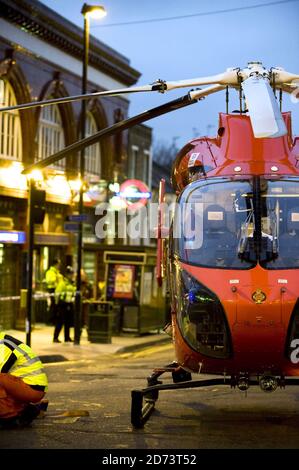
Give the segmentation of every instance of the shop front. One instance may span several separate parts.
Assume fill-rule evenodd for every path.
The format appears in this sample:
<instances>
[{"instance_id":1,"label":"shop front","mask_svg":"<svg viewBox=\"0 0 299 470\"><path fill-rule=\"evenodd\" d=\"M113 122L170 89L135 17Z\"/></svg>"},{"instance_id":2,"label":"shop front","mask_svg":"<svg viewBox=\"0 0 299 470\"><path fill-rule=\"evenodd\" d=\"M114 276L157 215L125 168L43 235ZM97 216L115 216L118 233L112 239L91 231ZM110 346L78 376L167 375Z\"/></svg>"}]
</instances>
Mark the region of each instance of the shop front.
<instances>
[{"instance_id":1,"label":"shop front","mask_svg":"<svg viewBox=\"0 0 299 470\"><path fill-rule=\"evenodd\" d=\"M117 247L104 251L104 255L103 259L105 267L105 288L104 301L114 302L115 320L116 329L121 333L131 333L139 335L164 328L166 320L166 298L164 288L159 288L156 279L156 249L149 247L140 247L122 246L121 252Z\"/></svg>"},{"instance_id":2,"label":"shop front","mask_svg":"<svg viewBox=\"0 0 299 470\"><path fill-rule=\"evenodd\" d=\"M21 281L22 247L25 242L26 235L25 232L17 231L8 231L0 230L0 329L9 329L15 326L15 321L19 308L19 297Z\"/></svg>"}]
</instances>

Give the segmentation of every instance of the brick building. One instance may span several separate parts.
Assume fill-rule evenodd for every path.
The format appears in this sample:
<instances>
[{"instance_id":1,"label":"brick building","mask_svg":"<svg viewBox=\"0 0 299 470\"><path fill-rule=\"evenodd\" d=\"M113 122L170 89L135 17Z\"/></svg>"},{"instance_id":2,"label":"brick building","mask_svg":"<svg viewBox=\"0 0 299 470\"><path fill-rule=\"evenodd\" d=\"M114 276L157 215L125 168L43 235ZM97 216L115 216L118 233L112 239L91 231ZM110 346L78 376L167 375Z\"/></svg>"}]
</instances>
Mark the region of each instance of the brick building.
<instances>
[{"instance_id":1,"label":"brick building","mask_svg":"<svg viewBox=\"0 0 299 470\"><path fill-rule=\"evenodd\" d=\"M29 110L0 113L0 328L9 328L15 325L19 303L18 297L21 288L26 288L26 267L27 201L28 195L27 180L21 173L24 166L43 159L77 140L80 135L80 118L81 106L79 102ZM73 24L36 0L0 0L0 107L27 102L81 94L82 81L83 30ZM43 224L35 226L34 274L34 289L41 289L44 273L53 258L59 256L65 264L75 263L76 235L65 231L65 220L76 208L76 193L71 184L78 172L78 155L74 154L66 161L61 161L43 171L42 187L46 190L46 214ZM134 144L133 136L128 146L128 131L86 149L86 184L98 187L116 179L123 180L128 173L133 174L132 166L127 157L142 138L142 130L147 148L143 150L146 157L145 177L150 185L150 161L151 129L141 125L137 138L138 143ZM129 59L91 36L88 77L88 92L132 86L138 80L140 73L131 67ZM129 100L121 96L87 101L86 137L128 116ZM93 233L94 208L90 199L85 209L89 218L85 228L83 265L87 273L92 279L96 279L100 261L97 242Z\"/></svg>"}]
</instances>

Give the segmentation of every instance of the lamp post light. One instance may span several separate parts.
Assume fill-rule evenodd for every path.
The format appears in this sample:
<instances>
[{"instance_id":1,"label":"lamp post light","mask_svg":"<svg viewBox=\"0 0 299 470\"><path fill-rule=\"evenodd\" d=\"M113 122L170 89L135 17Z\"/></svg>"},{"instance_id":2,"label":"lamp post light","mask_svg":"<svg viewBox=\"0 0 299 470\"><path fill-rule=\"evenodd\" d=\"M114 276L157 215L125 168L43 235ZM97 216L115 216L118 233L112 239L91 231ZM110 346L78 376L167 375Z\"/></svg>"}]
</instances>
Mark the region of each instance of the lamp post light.
<instances>
[{"instance_id":1,"label":"lamp post light","mask_svg":"<svg viewBox=\"0 0 299 470\"><path fill-rule=\"evenodd\" d=\"M87 77L89 50L89 22L90 18L101 18L107 15L104 7L99 5L89 5L85 3L82 8L81 12L84 18L83 57L82 86L82 94L86 94L87 90ZM83 229L82 220L79 223L78 239L77 254L77 275L76 286L75 307L74 330L74 344L80 345L81 327L81 314L82 310L81 299L81 275L82 259L83 237ZM80 176L82 183L80 187L78 208L79 216L83 215L84 205L83 194L84 196L84 184L83 184L85 169L85 154L83 149L80 154ZM82 99L81 112L81 138L85 139L86 113L86 101Z\"/></svg>"}]
</instances>

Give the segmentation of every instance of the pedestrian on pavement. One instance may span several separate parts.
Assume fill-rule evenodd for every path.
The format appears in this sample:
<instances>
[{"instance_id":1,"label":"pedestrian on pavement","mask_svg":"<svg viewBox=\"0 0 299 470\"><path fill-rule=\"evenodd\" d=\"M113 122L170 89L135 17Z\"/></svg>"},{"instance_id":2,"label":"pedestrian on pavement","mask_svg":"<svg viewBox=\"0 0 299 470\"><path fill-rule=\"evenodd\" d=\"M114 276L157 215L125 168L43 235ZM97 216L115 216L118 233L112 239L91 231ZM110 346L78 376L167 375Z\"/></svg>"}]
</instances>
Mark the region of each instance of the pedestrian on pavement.
<instances>
[{"instance_id":1,"label":"pedestrian on pavement","mask_svg":"<svg viewBox=\"0 0 299 470\"><path fill-rule=\"evenodd\" d=\"M59 282L55 290L55 295L57 302L57 320L54 332L53 342L60 343L59 335L64 325L64 342L71 342L73 341L70 336L70 329L74 322L74 303L75 297L76 287L74 283L74 271L71 266L67 266L66 269L65 274Z\"/></svg>"},{"instance_id":2,"label":"pedestrian on pavement","mask_svg":"<svg viewBox=\"0 0 299 470\"><path fill-rule=\"evenodd\" d=\"M88 324L89 301L93 296L93 287L87 276L86 272L82 269L81 270L81 284L82 306L82 327L87 326Z\"/></svg>"},{"instance_id":3,"label":"pedestrian on pavement","mask_svg":"<svg viewBox=\"0 0 299 470\"><path fill-rule=\"evenodd\" d=\"M39 357L35 354L31 348L17 339L0 330L0 428L9 428L27 426L38 416L41 410L46 410L47 406L47 401L41 401L45 395L48 387L48 380Z\"/></svg>"},{"instance_id":4,"label":"pedestrian on pavement","mask_svg":"<svg viewBox=\"0 0 299 470\"><path fill-rule=\"evenodd\" d=\"M57 286L59 282L62 278L62 275L60 271L61 267L61 261L58 257L53 260L53 263L46 272L45 276L45 280L47 289L47 291L50 295L50 303L49 314L50 322L56 325L57 315L57 304L55 300L55 291Z\"/></svg>"}]
</instances>

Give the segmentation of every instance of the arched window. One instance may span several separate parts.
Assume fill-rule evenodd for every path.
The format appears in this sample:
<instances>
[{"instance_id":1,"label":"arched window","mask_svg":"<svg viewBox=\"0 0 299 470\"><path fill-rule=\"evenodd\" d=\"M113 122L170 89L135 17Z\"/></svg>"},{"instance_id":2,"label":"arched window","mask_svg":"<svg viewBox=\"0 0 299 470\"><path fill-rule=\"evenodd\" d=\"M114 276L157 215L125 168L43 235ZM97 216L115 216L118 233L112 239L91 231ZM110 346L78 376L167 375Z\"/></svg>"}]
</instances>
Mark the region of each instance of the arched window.
<instances>
[{"instance_id":1,"label":"arched window","mask_svg":"<svg viewBox=\"0 0 299 470\"><path fill-rule=\"evenodd\" d=\"M40 116L38 134L38 160L41 160L57 152L65 147L65 140L61 117L60 112L57 105L45 106L47 107L42 108ZM55 164L55 167L65 168L65 159L62 159ZM53 97L48 97L46 98L50 99Z\"/></svg>"},{"instance_id":2,"label":"arched window","mask_svg":"<svg viewBox=\"0 0 299 470\"><path fill-rule=\"evenodd\" d=\"M101 148L99 143L86 148L85 151L85 172L90 175L95 175L100 176L101 172ZM94 134L98 131L97 124L91 112L87 112L86 119L86 127L85 131L86 137L88 137Z\"/></svg>"},{"instance_id":3,"label":"arched window","mask_svg":"<svg viewBox=\"0 0 299 470\"><path fill-rule=\"evenodd\" d=\"M19 111L15 110L0 112L0 157L2 157L22 161L22 137ZM17 104L13 89L9 83L0 79L0 107L13 106Z\"/></svg>"}]
</instances>

